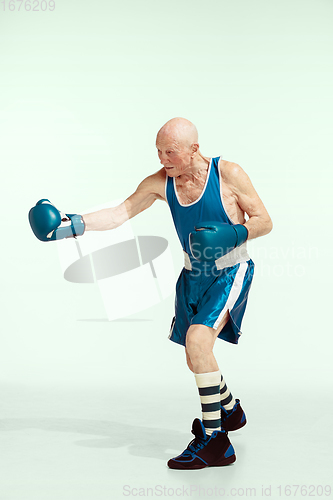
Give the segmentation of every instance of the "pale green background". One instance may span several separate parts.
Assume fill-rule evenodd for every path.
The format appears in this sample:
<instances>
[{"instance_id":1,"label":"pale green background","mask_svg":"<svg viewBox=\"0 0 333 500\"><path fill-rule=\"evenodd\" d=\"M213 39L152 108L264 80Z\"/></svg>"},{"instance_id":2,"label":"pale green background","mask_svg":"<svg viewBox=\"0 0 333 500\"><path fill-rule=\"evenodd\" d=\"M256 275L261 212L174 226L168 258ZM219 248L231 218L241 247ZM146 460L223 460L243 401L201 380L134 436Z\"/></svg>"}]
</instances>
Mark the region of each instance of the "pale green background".
<instances>
[{"instance_id":1,"label":"pale green background","mask_svg":"<svg viewBox=\"0 0 333 500\"><path fill-rule=\"evenodd\" d=\"M197 125L201 150L205 156L218 156L239 163L248 173L273 218L274 230L268 237L250 243L250 251L257 265L256 276L243 326L244 335L238 348L219 341L215 352L231 389L256 406L271 400L283 408L287 390L290 405L308 411L333 406L325 397L332 389L331 266L332 106L333 4L330 0L232 1L101 1L96 2L56 0L55 12L3 12L0 3L0 142L2 222L2 318L0 359L2 384L7 395L21 387L23 392L32 387L74 387L111 388L152 386L168 391L166 425L174 412L173 397L182 405L186 394L196 410L198 405L193 376L185 369L183 349L166 340L173 312L173 296L157 306L119 322L101 321L106 318L96 286L67 284L61 276L55 245L38 242L31 233L27 218L28 209L44 196L70 214L132 193L143 178L159 168L154 142L158 128L174 116L185 116ZM134 233L165 236L170 243L176 275L182 268L182 254L166 203L159 202L133 220ZM327 481L325 468L315 468L312 481ZM153 410L145 424L155 419ZM188 427L194 412L188 411ZM126 423L126 411L119 417ZM300 482L306 472L299 470ZM76 498L74 492L63 500ZM108 420L111 409L102 417Z\"/></svg>"}]
</instances>

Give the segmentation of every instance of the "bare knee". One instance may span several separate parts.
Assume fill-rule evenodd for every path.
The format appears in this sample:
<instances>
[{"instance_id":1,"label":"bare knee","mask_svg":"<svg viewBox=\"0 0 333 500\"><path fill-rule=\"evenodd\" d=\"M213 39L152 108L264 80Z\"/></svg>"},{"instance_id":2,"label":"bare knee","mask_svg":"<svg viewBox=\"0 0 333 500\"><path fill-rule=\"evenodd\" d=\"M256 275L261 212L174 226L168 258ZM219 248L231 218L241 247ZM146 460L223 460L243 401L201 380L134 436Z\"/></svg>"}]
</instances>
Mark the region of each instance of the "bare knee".
<instances>
[{"instance_id":1,"label":"bare knee","mask_svg":"<svg viewBox=\"0 0 333 500\"><path fill-rule=\"evenodd\" d=\"M194 325L189 328L186 337L186 348L187 356L191 362L193 368L193 361L212 352L214 340L210 332L209 333L210 328L203 325Z\"/></svg>"}]
</instances>

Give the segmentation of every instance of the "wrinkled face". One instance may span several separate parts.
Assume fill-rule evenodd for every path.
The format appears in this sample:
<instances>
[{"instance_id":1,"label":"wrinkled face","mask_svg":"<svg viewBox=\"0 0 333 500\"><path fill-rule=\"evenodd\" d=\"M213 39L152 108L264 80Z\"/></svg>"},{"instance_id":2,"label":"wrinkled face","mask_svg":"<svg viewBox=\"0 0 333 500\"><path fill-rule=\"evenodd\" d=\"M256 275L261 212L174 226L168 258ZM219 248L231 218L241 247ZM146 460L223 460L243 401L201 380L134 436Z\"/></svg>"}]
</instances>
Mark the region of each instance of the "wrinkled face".
<instances>
[{"instance_id":1,"label":"wrinkled face","mask_svg":"<svg viewBox=\"0 0 333 500\"><path fill-rule=\"evenodd\" d=\"M158 136L156 141L156 145L160 162L163 166L168 176L172 177L176 177L182 174L189 169L192 159L191 157L193 153L192 148L191 148L184 144L182 144L168 136L164 136L160 137Z\"/></svg>"}]
</instances>

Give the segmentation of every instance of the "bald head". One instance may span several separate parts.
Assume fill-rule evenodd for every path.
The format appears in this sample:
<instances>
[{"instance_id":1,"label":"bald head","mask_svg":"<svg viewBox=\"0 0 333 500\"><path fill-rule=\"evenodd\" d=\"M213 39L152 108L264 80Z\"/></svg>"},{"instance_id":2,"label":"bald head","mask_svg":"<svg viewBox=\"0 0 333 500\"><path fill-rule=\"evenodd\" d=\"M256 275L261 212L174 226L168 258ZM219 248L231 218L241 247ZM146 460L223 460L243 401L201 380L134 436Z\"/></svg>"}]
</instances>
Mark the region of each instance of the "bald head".
<instances>
[{"instance_id":1,"label":"bald head","mask_svg":"<svg viewBox=\"0 0 333 500\"><path fill-rule=\"evenodd\" d=\"M156 140L156 145L160 162L163 166L168 176L174 177L178 177L186 175L191 175L200 168L206 168L206 160L200 153L198 141L198 133L195 125L188 120L183 118L178 117L170 120L159 130Z\"/></svg>"},{"instance_id":2,"label":"bald head","mask_svg":"<svg viewBox=\"0 0 333 500\"><path fill-rule=\"evenodd\" d=\"M188 120L180 117L177 117L172 119L167 122L163 126L159 131L157 135L157 142L166 140L171 141L175 144L181 146L190 147L194 144L198 144L198 133L196 128L194 124Z\"/></svg>"}]
</instances>

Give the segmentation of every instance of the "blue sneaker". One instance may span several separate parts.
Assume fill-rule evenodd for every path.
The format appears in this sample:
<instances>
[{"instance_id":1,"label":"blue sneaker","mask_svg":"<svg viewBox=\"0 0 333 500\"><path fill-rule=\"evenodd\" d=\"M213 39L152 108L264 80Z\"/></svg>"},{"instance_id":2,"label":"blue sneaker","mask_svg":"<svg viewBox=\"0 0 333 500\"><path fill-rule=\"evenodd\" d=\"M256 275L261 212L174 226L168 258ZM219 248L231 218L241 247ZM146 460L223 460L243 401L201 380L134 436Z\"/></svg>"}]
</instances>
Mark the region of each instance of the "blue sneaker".
<instances>
[{"instance_id":1,"label":"blue sneaker","mask_svg":"<svg viewBox=\"0 0 333 500\"><path fill-rule=\"evenodd\" d=\"M168 463L169 468L174 469L190 470L191 469L200 469L212 466L221 466L228 465L235 462L236 458L234 449L229 440L227 434L224 430L220 431L214 431L211 436L207 436L203 424L199 419L194 419L192 426L192 432L195 437L189 444L182 454L169 460Z\"/></svg>"},{"instance_id":2,"label":"blue sneaker","mask_svg":"<svg viewBox=\"0 0 333 500\"><path fill-rule=\"evenodd\" d=\"M244 426L247 422L245 413L240 404L240 399L235 399L236 403L234 407L230 412L226 411L221 405L221 427L226 431L233 431L238 429Z\"/></svg>"}]
</instances>

